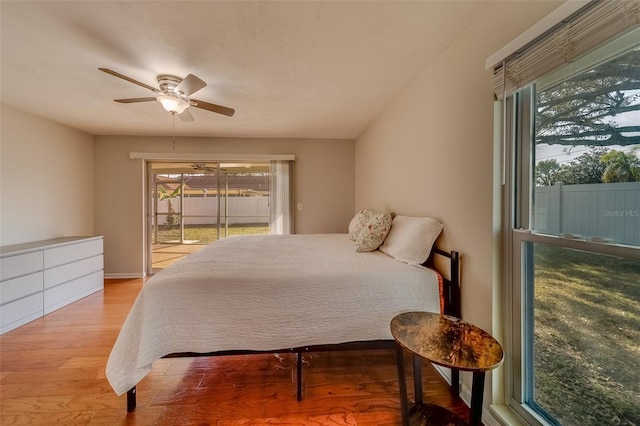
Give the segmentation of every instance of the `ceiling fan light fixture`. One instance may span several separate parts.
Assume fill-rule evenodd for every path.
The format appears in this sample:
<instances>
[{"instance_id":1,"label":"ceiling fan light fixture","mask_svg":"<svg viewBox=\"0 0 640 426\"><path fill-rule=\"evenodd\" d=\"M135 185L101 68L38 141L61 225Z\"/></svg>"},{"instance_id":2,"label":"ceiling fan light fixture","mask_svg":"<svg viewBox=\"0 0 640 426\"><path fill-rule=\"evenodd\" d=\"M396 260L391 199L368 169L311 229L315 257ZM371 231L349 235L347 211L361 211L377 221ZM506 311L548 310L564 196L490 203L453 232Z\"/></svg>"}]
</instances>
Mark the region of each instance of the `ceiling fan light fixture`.
<instances>
[{"instance_id":1,"label":"ceiling fan light fixture","mask_svg":"<svg viewBox=\"0 0 640 426\"><path fill-rule=\"evenodd\" d=\"M166 111L175 114L181 114L185 109L189 107L189 103L183 99L178 97L166 95L161 95L156 98L161 104Z\"/></svg>"}]
</instances>

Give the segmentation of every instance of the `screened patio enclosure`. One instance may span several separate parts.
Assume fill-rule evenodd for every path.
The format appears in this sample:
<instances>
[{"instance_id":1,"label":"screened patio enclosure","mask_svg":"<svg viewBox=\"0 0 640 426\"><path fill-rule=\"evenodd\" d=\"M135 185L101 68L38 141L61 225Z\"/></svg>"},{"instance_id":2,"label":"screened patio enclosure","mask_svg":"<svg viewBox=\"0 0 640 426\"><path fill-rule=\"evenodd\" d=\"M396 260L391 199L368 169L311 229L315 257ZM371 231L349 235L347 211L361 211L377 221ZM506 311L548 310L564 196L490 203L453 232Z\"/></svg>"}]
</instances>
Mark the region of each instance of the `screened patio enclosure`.
<instances>
[{"instance_id":1,"label":"screened patio enclosure","mask_svg":"<svg viewBox=\"0 0 640 426\"><path fill-rule=\"evenodd\" d=\"M276 196L280 192L288 192L288 173L284 174L275 162L225 162L207 161L203 162L148 162L148 206L147 210L148 232L148 258L147 273L152 274L200 248L221 238L234 235L280 233L276 223L282 215ZM282 188L279 192L273 188Z\"/></svg>"}]
</instances>

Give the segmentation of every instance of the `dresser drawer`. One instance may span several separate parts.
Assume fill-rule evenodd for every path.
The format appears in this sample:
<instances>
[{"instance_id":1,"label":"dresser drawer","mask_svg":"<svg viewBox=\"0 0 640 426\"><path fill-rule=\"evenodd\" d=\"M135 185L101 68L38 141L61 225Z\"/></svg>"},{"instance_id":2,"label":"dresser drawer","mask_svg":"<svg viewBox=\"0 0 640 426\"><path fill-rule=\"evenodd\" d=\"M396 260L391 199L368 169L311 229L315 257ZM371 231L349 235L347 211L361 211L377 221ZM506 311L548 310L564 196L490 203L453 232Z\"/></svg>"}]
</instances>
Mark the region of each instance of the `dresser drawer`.
<instances>
[{"instance_id":1,"label":"dresser drawer","mask_svg":"<svg viewBox=\"0 0 640 426\"><path fill-rule=\"evenodd\" d=\"M36 272L38 273L31 274L17 278L1 282L0 285L0 305L3 305L9 302L43 291L43 272Z\"/></svg>"},{"instance_id":2,"label":"dresser drawer","mask_svg":"<svg viewBox=\"0 0 640 426\"><path fill-rule=\"evenodd\" d=\"M41 292L31 296L11 302L0 307L0 332L3 333L18 327L42 316L43 314L43 293Z\"/></svg>"},{"instance_id":3,"label":"dresser drawer","mask_svg":"<svg viewBox=\"0 0 640 426\"><path fill-rule=\"evenodd\" d=\"M44 287L47 289L89 274L103 270L103 255L92 257L46 270L44 272Z\"/></svg>"},{"instance_id":4,"label":"dresser drawer","mask_svg":"<svg viewBox=\"0 0 640 426\"><path fill-rule=\"evenodd\" d=\"M44 268L50 268L76 261L82 259L102 254L103 250L103 239L96 239L44 250Z\"/></svg>"},{"instance_id":5,"label":"dresser drawer","mask_svg":"<svg viewBox=\"0 0 640 426\"><path fill-rule=\"evenodd\" d=\"M35 251L35 252L5 257L0 260L0 280L2 281L40 271L43 269L43 255L42 251Z\"/></svg>"},{"instance_id":6,"label":"dresser drawer","mask_svg":"<svg viewBox=\"0 0 640 426\"><path fill-rule=\"evenodd\" d=\"M44 295L44 315L98 291L104 289L104 273L100 271L65 283L49 289L45 290Z\"/></svg>"}]
</instances>

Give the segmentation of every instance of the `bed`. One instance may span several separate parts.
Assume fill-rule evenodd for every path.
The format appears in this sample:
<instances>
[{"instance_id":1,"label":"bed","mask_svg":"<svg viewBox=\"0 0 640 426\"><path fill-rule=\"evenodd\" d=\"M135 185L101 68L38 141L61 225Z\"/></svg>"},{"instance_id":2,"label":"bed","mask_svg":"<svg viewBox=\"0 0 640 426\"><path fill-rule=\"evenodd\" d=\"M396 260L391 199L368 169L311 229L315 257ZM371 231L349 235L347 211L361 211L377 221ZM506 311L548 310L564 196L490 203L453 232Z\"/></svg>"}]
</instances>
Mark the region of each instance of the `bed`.
<instances>
[{"instance_id":1,"label":"bed","mask_svg":"<svg viewBox=\"0 0 640 426\"><path fill-rule=\"evenodd\" d=\"M127 410L135 409L136 384L149 372L154 361L167 356L193 356L247 353L297 353L297 397L301 400L302 356L304 352L358 349L393 348L394 344L389 327L389 320L399 313L412 310L438 312L459 316L458 253L429 248L429 265L434 256L444 256L451 266L445 277L430 267L407 264L379 250L359 252L355 250L356 244L347 234L296 234L292 235L257 235L229 237L208 245L155 275L145 283L122 328L107 362L106 375L117 395L127 394Z\"/></svg>"}]
</instances>

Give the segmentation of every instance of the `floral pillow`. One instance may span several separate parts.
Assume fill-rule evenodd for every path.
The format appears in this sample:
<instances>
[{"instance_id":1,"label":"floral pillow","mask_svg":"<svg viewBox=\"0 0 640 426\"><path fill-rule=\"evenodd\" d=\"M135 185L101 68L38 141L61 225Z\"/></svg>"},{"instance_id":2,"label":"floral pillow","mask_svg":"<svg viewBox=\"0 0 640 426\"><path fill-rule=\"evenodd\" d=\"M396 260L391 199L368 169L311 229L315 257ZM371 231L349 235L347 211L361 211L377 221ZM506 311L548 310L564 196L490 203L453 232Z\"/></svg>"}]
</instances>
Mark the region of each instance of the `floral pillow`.
<instances>
[{"instance_id":1,"label":"floral pillow","mask_svg":"<svg viewBox=\"0 0 640 426\"><path fill-rule=\"evenodd\" d=\"M392 225L392 217L391 213L384 213L371 210L364 210L360 212L359 222L355 229L356 252L367 252L375 250L383 243Z\"/></svg>"},{"instance_id":2,"label":"floral pillow","mask_svg":"<svg viewBox=\"0 0 640 426\"><path fill-rule=\"evenodd\" d=\"M353 217L349 225L349 231L348 235L351 240L356 241L356 236L358 232L371 217L371 216L380 213L376 211L369 209L362 209Z\"/></svg>"}]
</instances>

